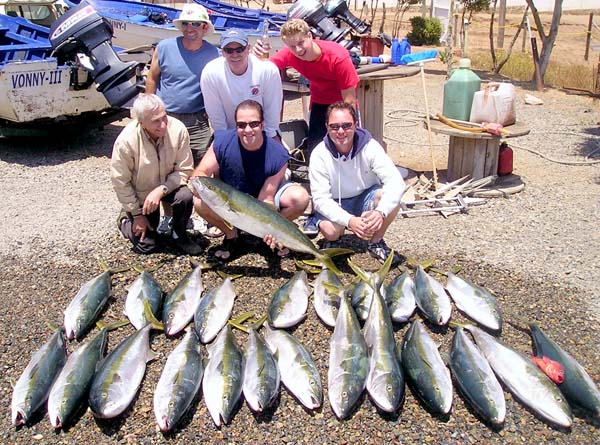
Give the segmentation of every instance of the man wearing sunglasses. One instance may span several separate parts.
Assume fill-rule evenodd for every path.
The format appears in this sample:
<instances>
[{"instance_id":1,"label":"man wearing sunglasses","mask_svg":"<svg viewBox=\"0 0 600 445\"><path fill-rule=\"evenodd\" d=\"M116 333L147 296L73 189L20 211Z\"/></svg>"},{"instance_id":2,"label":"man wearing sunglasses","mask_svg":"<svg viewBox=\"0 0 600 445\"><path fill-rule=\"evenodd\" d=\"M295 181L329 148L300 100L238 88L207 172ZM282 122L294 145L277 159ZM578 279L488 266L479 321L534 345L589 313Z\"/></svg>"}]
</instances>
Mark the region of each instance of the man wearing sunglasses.
<instances>
[{"instance_id":1,"label":"man wearing sunglasses","mask_svg":"<svg viewBox=\"0 0 600 445\"><path fill-rule=\"evenodd\" d=\"M179 17L172 22L182 32L182 36L163 40L159 42L154 52L146 81L146 94L157 94L165 103L167 113L183 122L190 135L190 145L195 165L199 162L210 144L211 133L200 83L201 74L208 62L218 57L218 49L203 39L205 36L215 31L207 12L203 6L193 3L189 3L184 5Z\"/></svg>"},{"instance_id":2,"label":"man wearing sunglasses","mask_svg":"<svg viewBox=\"0 0 600 445\"><path fill-rule=\"evenodd\" d=\"M236 106L244 100L251 99L262 105L264 116L264 131L268 137L275 137L279 124L283 98L281 78L277 67L271 62L259 59L250 52L247 36L243 30L237 29L230 29L222 34L220 42L222 56L209 62L201 74L201 88L203 92L206 109L213 131L231 129L236 128L235 113Z\"/></svg>"},{"instance_id":3,"label":"man wearing sunglasses","mask_svg":"<svg viewBox=\"0 0 600 445\"><path fill-rule=\"evenodd\" d=\"M301 185L286 181L286 169L289 158L288 152L278 141L265 136L262 106L257 101L245 100L236 107L235 114L236 128L231 130L216 131L213 143L191 176L214 176L233 187L275 207L284 217L291 221L300 216L307 207L309 200L308 193ZM225 238L222 244L215 250L215 256L225 261L229 261L240 255L245 240L239 236L238 230L228 225L196 196L195 207L198 214L223 231ZM277 245L277 241L268 235L263 240L272 248L278 247L280 256L286 255L290 251Z\"/></svg>"},{"instance_id":4,"label":"man wearing sunglasses","mask_svg":"<svg viewBox=\"0 0 600 445\"><path fill-rule=\"evenodd\" d=\"M388 227L397 215L405 185L400 173L379 143L365 130L357 127L357 115L355 110L350 104L339 102L329 106L326 114L327 136L314 150L310 158L309 177L314 210L310 223L315 225L330 245L341 237L347 228L358 237L368 241L367 248L369 254L383 263L392 252L383 238ZM395 252L392 265L399 265L405 258Z\"/></svg>"}]
</instances>

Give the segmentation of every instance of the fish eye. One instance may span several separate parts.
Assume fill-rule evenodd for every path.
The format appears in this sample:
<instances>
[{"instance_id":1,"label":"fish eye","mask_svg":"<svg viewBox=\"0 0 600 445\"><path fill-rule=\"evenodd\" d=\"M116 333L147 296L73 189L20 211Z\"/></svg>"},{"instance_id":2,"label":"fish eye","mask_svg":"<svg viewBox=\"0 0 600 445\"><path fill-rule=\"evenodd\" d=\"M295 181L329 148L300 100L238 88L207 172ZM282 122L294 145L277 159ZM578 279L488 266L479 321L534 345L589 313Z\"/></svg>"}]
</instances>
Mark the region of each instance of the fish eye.
<instances>
[{"instance_id":1,"label":"fish eye","mask_svg":"<svg viewBox=\"0 0 600 445\"><path fill-rule=\"evenodd\" d=\"M168 319L171 320L173 319L175 314L173 313L171 313L168 315Z\"/></svg>"},{"instance_id":2,"label":"fish eye","mask_svg":"<svg viewBox=\"0 0 600 445\"><path fill-rule=\"evenodd\" d=\"M312 379L309 380L309 384L310 386L314 386L316 385L316 381Z\"/></svg>"},{"instance_id":3,"label":"fish eye","mask_svg":"<svg viewBox=\"0 0 600 445\"><path fill-rule=\"evenodd\" d=\"M169 408L173 408L175 404L174 405L174 401L169 401L169 405L168 403Z\"/></svg>"},{"instance_id":4,"label":"fish eye","mask_svg":"<svg viewBox=\"0 0 600 445\"><path fill-rule=\"evenodd\" d=\"M345 391L341 393L341 394L344 399L347 398L348 393Z\"/></svg>"},{"instance_id":5,"label":"fish eye","mask_svg":"<svg viewBox=\"0 0 600 445\"><path fill-rule=\"evenodd\" d=\"M393 385L387 384L385 389L386 389L387 392L392 392L393 389L392 386Z\"/></svg>"},{"instance_id":6,"label":"fish eye","mask_svg":"<svg viewBox=\"0 0 600 445\"><path fill-rule=\"evenodd\" d=\"M106 399L108 394L106 392L102 392L104 393L101 393L101 397L102 399Z\"/></svg>"}]
</instances>

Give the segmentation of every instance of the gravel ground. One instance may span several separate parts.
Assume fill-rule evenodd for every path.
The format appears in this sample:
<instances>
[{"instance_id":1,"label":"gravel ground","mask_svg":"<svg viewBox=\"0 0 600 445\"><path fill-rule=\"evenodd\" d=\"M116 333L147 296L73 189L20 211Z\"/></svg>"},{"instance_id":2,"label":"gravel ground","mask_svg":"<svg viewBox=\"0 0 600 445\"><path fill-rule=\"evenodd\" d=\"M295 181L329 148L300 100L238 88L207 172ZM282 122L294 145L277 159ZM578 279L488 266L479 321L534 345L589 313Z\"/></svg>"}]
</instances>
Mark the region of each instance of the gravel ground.
<instances>
[{"instance_id":1,"label":"gravel ground","mask_svg":"<svg viewBox=\"0 0 600 445\"><path fill-rule=\"evenodd\" d=\"M329 406L326 389L323 408L309 413L284 389L276 406L261 416L254 416L245 404L241 404L230 425L216 429L200 396L177 430L168 436L157 432L152 407L152 393L167 356L179 341L157 333L151 341L160 358L150 365L135 403L124 415L111 421L95 420L89 411L82 410L67 430L55 432L41 413L29 426L15 429L10 423L11 381L16 381L31 355L50 336L47 320L60 325L63 311L82 283L99 272L98 260L105 259L113 269L136 263L148 268L165 263L154 275L166 290L171 290L191 267L187 257L168 253L142 257L132 253L127 243L117 235L115 224L118 207L108 176L108 163L112 145L124 121L72 139L57 137L50 141L0 141L1 219L5 222L0 240L0 280L5 311L1 319L0 444L61 443L221 443L318 444L341 443L435 443L439 444L504 443L600 444L599 423L576 412L572 429L566 432L545 424L507 394L507 418L503 428L495 431L484 424L456 393L452 413L447 419L431 415L408 389L402 409L395 415L380 415L366 396L349 420L337 421ZM397 219L386 236L389 244L417 261L435 260L436 267L445 271L461 265L461 275L490 289L498 298L506 320L519 324L534 320L584 365L594 380L600 384L600 353L598 320L600 311L599 209L600 165L576 166L550 162L522 149L515 149L515 172L527 185L521 193L491 200L465 214ZM567 95L553 90L535 94L546 102L539 107L523 105L525 90L518 88L518 119L531 127L531 134L511 142L521 147L537 150L546 156L568 162L583 162L586 154L599 146L600 109L591 99ZM283 284L295 270L292 259L284 259L279 266L268 257L255 253L240 258L222 270L245 273L234 285L238 293L233 316L251 309L264 314L271 292ZM430 171L426 132L406 119L391 119L386 128L390 153L398 164L420 171ZM307 319L293 332L312 354L326 383L330 331L319 322L311 304ZM386 82L385 110L397 118L402 110L424 111L420 77ZM134 270L113 275L113 297L102 317L108 321L121 320L126 288L136 277ZM507 323L501 335L504 341L521 352L531 353L531 342L527 335ZM440 111L443 76L433 70L426 75L430 110ZM434 147L437 167L444 170L447 139L435 136ZM109 351L133 330L128 326L110 334ZM445 353L449 350L452 334L444 330L433 333ZM376 269L377 263L361 252L352 258L367 269ZM204 274L206 288L214 287L221 279L212 269ZM297 101L286 108L287 117L300 115ZM396 339L401 341L407 326L396 326ZM245 333L235 332L240 346L246 342ZM401 272L391 271L388 281ZM455 310L454 319L463 319Z\"/></svg>"}]
</instances>

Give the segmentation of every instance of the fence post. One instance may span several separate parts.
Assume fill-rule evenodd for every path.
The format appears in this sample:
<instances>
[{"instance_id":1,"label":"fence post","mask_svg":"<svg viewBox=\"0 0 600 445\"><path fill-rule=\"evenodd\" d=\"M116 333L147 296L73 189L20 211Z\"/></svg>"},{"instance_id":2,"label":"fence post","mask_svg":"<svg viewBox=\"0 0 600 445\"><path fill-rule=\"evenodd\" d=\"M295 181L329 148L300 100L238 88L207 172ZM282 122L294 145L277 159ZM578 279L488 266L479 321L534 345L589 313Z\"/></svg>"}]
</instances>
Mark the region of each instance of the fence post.
<instances>
[{"instance_id":1,"label":"fence post","mask_svg":"<svg viewBox=\"0 0 600 445\"><path fill-rule=\"evenodd\" d=\"M503 48L504 40L505 27L506 17L506 0L499 0L498 21L497 48Z\"/></svg>"},{"instance_id":2,"label":"fence post","mask_svg":"<svg viewBox=\"0 0 600 445\"><path fill-rule=\"evenodd\" d=\"M586 47L585 52L584 59L587 63L589 57L589 53L591 38L591 34L593 22L593 19L594 13L590 11L588 26L586 40Z\"/></svg>"}]
</instances>

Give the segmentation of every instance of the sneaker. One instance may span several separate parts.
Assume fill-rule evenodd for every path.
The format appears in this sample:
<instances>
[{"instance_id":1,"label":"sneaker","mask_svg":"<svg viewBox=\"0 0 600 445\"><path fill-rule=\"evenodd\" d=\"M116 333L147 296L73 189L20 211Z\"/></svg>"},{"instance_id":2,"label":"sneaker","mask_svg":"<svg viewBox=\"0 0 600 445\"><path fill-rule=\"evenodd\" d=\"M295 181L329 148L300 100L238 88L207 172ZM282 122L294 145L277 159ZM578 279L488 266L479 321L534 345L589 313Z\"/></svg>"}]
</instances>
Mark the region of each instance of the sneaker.
<instances>
[{"instance_id":1,"label":"sneaker","mask_svg":"<svg viewBox=\"0 0 600 445\"><path fill-rule=\"evenodd\" d=\"M342 240L336 240L334 241L327 241L323 243L323 245L322 249L328 249L341 248L343 245L344 244L340 241Z\"/></svg>"},{"instance_id":2,"label":"sneaker","mask_svg":"<svg viewBox=\"0 0 600 445\"><path fill-rule=\"evenodd\" d=\"M183 236L178 236L175 239L175 243L177 247L185 253L189 255L194 255L192 256L198 255L203 252L203 248L190 239L187 235Z\"/></svg>"},{"instance_id":3,"label":"sneaker","mask_svg":"<svg viewBox=\"0 0 600 445\"><path fill-rule=\"evenodd\" d=\"M319 234L319 230L317 224L317 220L315 216L313 215L309 215L304 224L303 229L303 233L309 237L314 237Z\"/></svg>"},{"instance_id":4,"label":"sneaker","mask_svg":"<svg viewBox=\"0 0 600 445\"><path fill-rule=\"evenodd\" d=\"M187 223L186 230L195 234L201 234L203 235L207 233L208 229L208 224L206 220L199 216L194 214L189 218Z\"/></svg>"},{"instance_id":5,"label":"sneaker","mask_svg":"<svg viewBox=\"0 0 600 445\"><path fill-rule=\"evenodd\" d=\"M392 252L392 250L386 243L386 242L382 239L377 242L368 244L367 250L371 256L375 258L383 264ZM406 258L394 251L394 257L391 264L392 267L396 266L404 262Z\"/></svg>"},{"instance_id":6,"label":"sneaker","mask_svg":"<svg viewBox=\"0 0 600 445\"><path fill-rule=\"evenodd\" d=\"M161 235L167 235L165 236L171 235L172 231L172 217L170 216L161 216L159 224L156 230L157 233Z\"/></svg>"}]
</instances>

